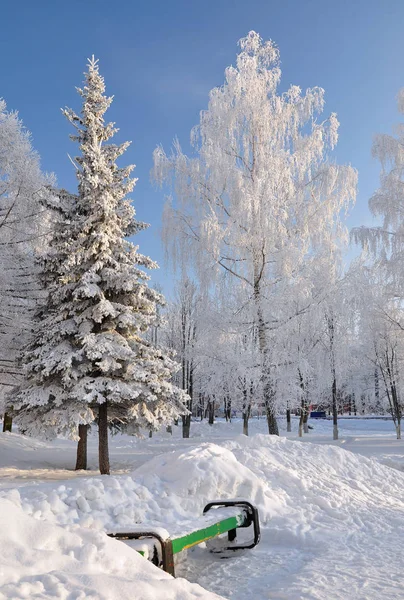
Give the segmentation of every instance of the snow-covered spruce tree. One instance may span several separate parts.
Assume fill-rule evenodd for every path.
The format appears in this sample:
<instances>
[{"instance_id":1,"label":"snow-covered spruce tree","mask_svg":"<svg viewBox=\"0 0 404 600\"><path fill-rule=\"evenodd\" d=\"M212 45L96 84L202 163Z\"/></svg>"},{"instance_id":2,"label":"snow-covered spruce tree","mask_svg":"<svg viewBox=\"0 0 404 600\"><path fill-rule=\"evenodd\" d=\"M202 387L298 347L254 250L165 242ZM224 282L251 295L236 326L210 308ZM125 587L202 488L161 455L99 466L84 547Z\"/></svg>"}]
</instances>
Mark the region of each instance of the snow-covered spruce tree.
<instances>
[{"instance_id":1,"label":"snow-covered spruce tree","mask_svg":"<svg viewBox=\"0 0 404 600\"><path fill-rule=\"evenodd\" d=\"M304 95L296 85L283 94L276 93L280 82L279 53L272 41L265 42L252 30L240 43L241 49L236 65L226 69L224 85L211 91L207 110L201 112L200 123L192 132L193 155L185 156L177 141L169 157L160 146L155 151L154 177L158 182L173 182L173 199L165 213L166 243L174 260L190 262L205 289L222 284L224 275L228 284L244 290L246 320L250 320L257 331L261 370L261 386L270 433L278 433L276 418L277 402L274 363L278 346L283 337L286 323L296 315L295 294L310 296L311 266L323 246L333 247L344 232L339 213L355 199L357 175L352 167L335 165L327 158L337 141L339 124L334 113L322 122L315 121L324 109L324 91L320 88L308 89Z\"/></svg>"},{"instance_id":2,"label":"snow-covered spruce tree","mask_svg":"<svg viewBox=\"0 0 404 600\"><path fill-rule=\"evenodd\" d=\"M99 467L102 474L109 474L108 424L130 424L136 428L152 429L183 414L186 395L169 382L178 365L166 353L146 340L144 334L156 317L156 304L163 303L163 297L147 285L148 276L139 267L154 268L158 265L138 252L136 246L125 238L143 229L146 225L135 220L135 211L126 197L133 189L135 182L130 176L133 166L122 168L117 166L116 159L124 153L130 143L120 145L104 144L117 132L112 123L104 123L104 114L113 100L105 95L104 81L99 73L98 62L92 58L89 62L85 88L77 90L84 101L80 117L70 109L62 111L76 129L73 139L79 142L81 154L77 159L78 196L64 224L55 235L49 251L44 259L44 277L49 279L47 305L37 326L35 340L26 356L26 385L19 392L14 403L20 426L27 434L51 437L61 434L77 439L78 426L98 420L99 438Z\"/></svg>"}]
</instances>

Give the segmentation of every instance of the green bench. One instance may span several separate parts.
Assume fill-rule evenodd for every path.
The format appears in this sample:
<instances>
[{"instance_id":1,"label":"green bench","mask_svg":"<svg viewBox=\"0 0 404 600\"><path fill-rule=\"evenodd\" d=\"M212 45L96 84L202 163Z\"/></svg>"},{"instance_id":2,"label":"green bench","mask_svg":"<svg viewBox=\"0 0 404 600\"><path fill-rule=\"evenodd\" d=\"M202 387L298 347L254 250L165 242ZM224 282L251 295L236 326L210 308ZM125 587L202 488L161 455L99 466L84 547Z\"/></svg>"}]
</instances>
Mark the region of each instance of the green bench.
<instances>
[{"instance_id":1,"label":"green bench","mask_svg":"<svg viewBox=\"0 0 404 600\"><path fill-rule=\"evenodd\" d=\"M242 500L226 500L207 503L203 511L203 516L193 526L191 530L170 536L167 531L160 528L141 529L129 531L117 531L107 534L111 537L125 541L132 540L137 540L134 549L170 574L175 576L174 555L182 551L223 534L227 533L228 544L220 548L220 551L227 550L236 551L242 549L250 549L256 546L260 539L260 529L258 511L250 502ZM236 544L237 529L252 527L254 537L247 543Z\"/></svg>"}]
</instances>

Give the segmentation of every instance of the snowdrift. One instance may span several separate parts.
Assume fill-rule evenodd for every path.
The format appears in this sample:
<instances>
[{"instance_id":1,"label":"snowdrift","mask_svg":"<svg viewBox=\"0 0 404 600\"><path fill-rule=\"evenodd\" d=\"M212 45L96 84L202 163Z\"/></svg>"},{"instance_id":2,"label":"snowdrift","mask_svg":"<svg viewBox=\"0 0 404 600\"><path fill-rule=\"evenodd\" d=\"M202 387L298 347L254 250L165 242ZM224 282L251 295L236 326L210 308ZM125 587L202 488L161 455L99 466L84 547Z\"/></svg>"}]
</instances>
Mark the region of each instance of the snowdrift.
<instances>
[{"instance_id":1,"label":"snowdrift","mask_svg":"<svg viewBox=\"0 0 404 600\"><path fill-rule=\"evenodd\" d=\"M398 599L403 597L402 526L404 519L404 474L372 460L332 446L295 442L265 435L256 435L250 438L243 436L218 444L204 443L160 455L146 462L129 476L89 477L6 490L1 493L0 542L5 563L0 575L0 598L77 598L159 600L217 597L183 580L174 580L143 560L122 543L106 537L103 531L143 523L163 526L174 534L189 526L208 500L244 496L259 507L262 526L262 543L254 550L225 561L198 549L189 553L178 572L223 596L236 600L272 598L294 600L359 600ZM84 595L69 596L74 590Z\"/></svg>"},{"instance_id":2,"label":"snowdrift","mask_svg":"<svg viewBox=\"0 0 404 600\"><path fill-rule=\"evenodd\" d=\"M100 532L77 528L64 529L51 523L40 521L27 515L10 500L0 499L0 544L1 550L0 599L39 599L114 600L155 600L159 598L170 600L189 600L194 599L219 600L219 596L207 592L199 586L180 579L175 579L155 567L123 543L113 540Z\"/></svg>"}]
</instances>

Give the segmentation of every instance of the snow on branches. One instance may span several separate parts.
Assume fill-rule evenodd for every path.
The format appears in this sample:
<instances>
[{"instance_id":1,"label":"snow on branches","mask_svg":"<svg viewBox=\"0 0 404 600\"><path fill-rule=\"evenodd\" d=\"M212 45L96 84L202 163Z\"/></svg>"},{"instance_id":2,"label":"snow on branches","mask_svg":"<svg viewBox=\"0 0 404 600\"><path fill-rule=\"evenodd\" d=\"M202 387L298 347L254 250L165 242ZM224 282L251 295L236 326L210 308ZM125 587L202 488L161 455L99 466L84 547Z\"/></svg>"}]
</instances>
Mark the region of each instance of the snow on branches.
<instances>
[{"instance_id":1,"label":"snow on branches","mask_svg":"<svg viewBox=\"0 0 404 600\"><path fill-rule=\"evenodd\" d=\"M156 320L156 305L163 301L162 295L147 286L148 275L142 270L156 268L156 263L138 252L137 247L126 237L147 226L135 219L135 212L127 196L137 181L130 176L134 166L118 167L115 160L123 154L129 144L105 144L117 132L113 123L104 123L104 115L113 98L105 96L105 85L94 57L89 62L84 89L77 90L84 101L80 115L67 108L63 112L75 129L74 139L79 143L80 153L76 158L78 185L78 194L71 202L69 211L56 229L49 250L43 258L43 276L46 281L48 294L46 307L39 313L34 342L25 356L27 381L14 400L14 409L22 429L28 433L41 434L51 437L61 433L77 439L77 425L93 423L94 419L118 426L130 423L137 428L156 428L160 423L172 420L184 412L183 401L187 395L170 383L170 377L178 367L169 355L146 340L144 333ZM38 411L42 419L38 423Z\"/></svg>"},{"instance_id":2,"label":"snow on branches","mask_svg":"<svg viewBox=\"0 0 404 600\"><path fill-rule=\"evenodd\" d=\"M224 85L211 91L207 110L201 112L200 121L191 134L193 154L186 157L177 140L168 156L160 146L154 152L154 177L158 182L171 184L173 195L165 210L164 239L169 253L182 268L194 270L204 290L212 290L212 286L229 296L229 288L236 286L241 308L236 313L242 323L251 322L251 337L258 345L261 364L261 387L271 433L278 433L275 421L276 377L273 356L285 346L283 339L289 321L307 311L313 303L315 264L325 256L338 256L338 250L348 237L340 215L356 198L357 172L349 166L339 166L329 160L328 155L337 142L339 125L335 114L318 121L324 107L324 91L317 87L302 92L296 85L280 95L277 90L280 82L279 53L273 42L265 42L253 30L240 43L241 49L234 67L226 68Z\"/></svg>"},{"instance_id":3,"label":"snow on branches","mask_svg":"<svg viewBox=\"0 0 404 600\"><path fill-rule=\"evenodd\" d=\"M47 181L40 169L39 157L32 147L30 135L25 129L16 112L8 111L5 102L0 99L0 259L1 265L0 276L0 391L2 404L5 395L21 378L21 373L18 363L18 355L29 339L33 311L42 294L36 277L37 271L34 255L46 242L46 212L41 204L41 199L48 195L46 187Z\"/></svg>"}]
</instances>

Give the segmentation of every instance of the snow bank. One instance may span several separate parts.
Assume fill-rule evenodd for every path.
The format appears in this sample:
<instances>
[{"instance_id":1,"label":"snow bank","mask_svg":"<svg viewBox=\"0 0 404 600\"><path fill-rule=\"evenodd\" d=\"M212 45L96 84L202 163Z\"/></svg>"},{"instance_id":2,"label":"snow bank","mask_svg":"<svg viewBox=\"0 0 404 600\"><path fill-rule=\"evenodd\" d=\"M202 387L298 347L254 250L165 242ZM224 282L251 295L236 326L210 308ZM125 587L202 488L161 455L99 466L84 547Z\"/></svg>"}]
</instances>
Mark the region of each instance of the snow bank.
<instances>
[{"instance_id":1,"label":"snow bank","mask_svg":"<svg viewBox=\"0 0 404 600\"><path fill-rule=\"evenodd\" d=\"M0 503L0 545L2 557L0 571L0 599L21 599L102 600L155 600L159 598L166 600L220 600L218 596L182 579L175 579L155 567L123 543L109 538L103 533L80 528L64 529L51 523L42 522L25 514L19 507L10 500L2 499Z\"/></svg>"},{"instance_id":2,"label":"snow bank","mask_svg":"<svg viewBox=\"0 0 404 600\"><path fill-rule=\"evenodd\" d=\"M366 521L372 511L370 526L374 529L376 524L374 513L382 504L385 509L400 510L404 508L402 491L404 482L402 475L370 459L347 452L337 447L302 443L265 435L257 435L250 438L241 435L232 441L223 442L223 446L208 443L158 456L148 461L129 476L95 477L68 481L56 486L53 482L0 493L5 499L11 494L13 501L20 504L25 513L37 519L61 525L77 525L95 530L112 531L143 523L166 528L174 535L190 527L208 501L226 498L246 498L259 508L261 523L268 526L273 543L300 545L327 543L330 532L344 522L350 527Z\"/></svg>"},{"instance_id":3,"label":"snow bank","mask_svg":"<svg viewBox=\"0 0 404 600\"><path fill-rule=\"evenodd\" d=\"M82 478L60 484L49 483L36 486L27 486L17 490L5 490L0 493L4 498L11 497L26 513L37 519L61 525L75 524L96 530L113 531L142 523L169 528L171 534L178 533L191 526L197 516L202 515L204 505L211 500L226 498L247 498L260 508L261 520L265 523L267 519L276 509L280 502L266 481L261 479L237 459L232 451L214 444L206 443L191 449L173 452L153 458L128 476L96 477Z\"/></svg>"},{"instance_id":4,"label":"snow bank","mask_svg":"<svg viewBox=\"0 0 404 600\"><path fill-rule=\"evenodd\" d=\"M208 501L223 498L244 497L258 506L262 525L262 542L257 548L225 562L199 549L190 552L178 569L179 573L232 600L245 600L251 597L296 600L350 600L403 599L402 530L404 519L404 473L336 446L296 442L266 435L256 435L250 438L242 436L216 443L188 441L179 451L166 448L165 453L148 460L129 475L88 477L5 490L0 495L0 546L6 559L0 577L2 598L92 598L125 599L136 584L135 599L209 598L208 591L199 596L200 588L188 588L186 582L174 581L147 563L121 542L107 538L103 532L144 524L165 527L172 535L189 528ZM39 582L47 592L23 587ZM150 441L145 441L145 456L150 455ZM61 595L51 595L52 580L56 588ZM140 452L139 444L133 463L138 464ZM86 594L68 596L67 589ZM10 514L10 505L16 513Z\"/></svg>"}]
</instances>

